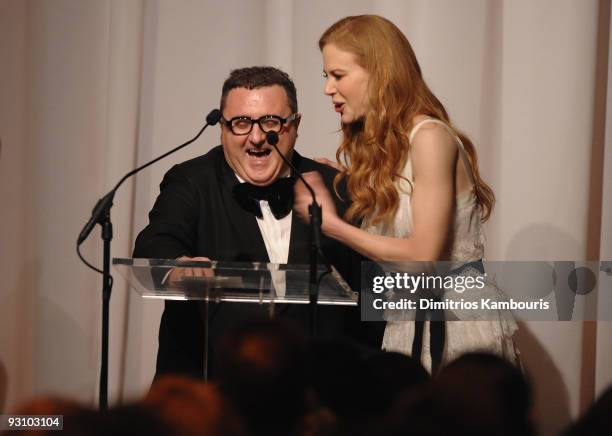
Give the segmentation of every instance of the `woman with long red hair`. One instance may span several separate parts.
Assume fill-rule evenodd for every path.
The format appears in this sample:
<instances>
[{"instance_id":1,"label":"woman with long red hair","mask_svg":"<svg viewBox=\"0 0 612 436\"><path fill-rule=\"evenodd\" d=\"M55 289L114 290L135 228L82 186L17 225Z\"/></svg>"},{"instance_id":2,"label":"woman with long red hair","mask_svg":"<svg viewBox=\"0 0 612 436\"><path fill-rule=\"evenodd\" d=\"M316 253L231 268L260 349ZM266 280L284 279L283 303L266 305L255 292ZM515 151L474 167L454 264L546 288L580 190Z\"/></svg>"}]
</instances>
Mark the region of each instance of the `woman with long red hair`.
<instances>
[{"instance_id":1,"label":"woman with long red hair","mask_svg":"<svg viewBox=\"0 0 612 436\"><path fill-rule=\"evenodd\" d=\"M343 18L324 32L319 41L324 63L325 94L330 96L335 110L340 114L343 139L336 153L338 173L335 183L345 179L352 204L343 218L337 215L330 195L314 173L307 176L317 191L317 198L323 207L322 231L371 259L385 261L450 261L459 265L472 265L484 258L484 240L480 225L490 217L495 200L492 190L480 176L475 148L468 138L453 126L444 107L424 82L417 59L406 37L393 23L379 16L364 15ZM447 323L442 360L447 361L466 351L478 349L491 351L513 360L517 357L512 337L517 325L511 317L505 316L491 321L456 321ZM415 351L415 322L388 321L382 348L422 356L423 364L430 369L432 365L428 327L418 342L420 349ZM307 208L311 199L303 185L297 184L295 207L299 215L308 220ZM500 292L493 286L487 291Z\"/></svg>"}]
</instances>

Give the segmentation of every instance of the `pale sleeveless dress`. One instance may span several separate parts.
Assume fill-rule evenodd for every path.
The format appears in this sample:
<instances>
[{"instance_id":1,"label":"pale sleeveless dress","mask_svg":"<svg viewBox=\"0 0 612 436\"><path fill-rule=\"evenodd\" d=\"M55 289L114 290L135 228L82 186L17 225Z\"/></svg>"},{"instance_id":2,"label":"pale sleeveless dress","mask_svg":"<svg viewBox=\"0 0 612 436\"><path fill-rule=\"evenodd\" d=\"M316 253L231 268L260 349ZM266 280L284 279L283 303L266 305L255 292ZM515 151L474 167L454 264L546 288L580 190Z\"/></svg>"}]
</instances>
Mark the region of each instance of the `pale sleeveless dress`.
<instances>
[{"instance_id":1,"label":"pale sleeveless dress","mask_svg":"<svg viewBox=\"0 0 612 436\"><path fill-rule=\"evenodd\" d=\"M443 365L466 352L473 351L484 351L494 353L518 364L518 356L512 337L517 328L516 322L508 312L499 312L499 319L480 321L446 321L446 336L442 361ZM450 261L459 266L484 258L484 236L482 232L479 209L472 189L457 196L454 220L453 243L450 252ZM413 187L405 180L410 180L414 189L418 189L414 181L410 156L401 175L406 179L399 179L398 186L400 205L392 225L379 224L374 227L365 220L361 228L370 233L399 238L409 237L412 231L411 192ZM411 355L415 328L414 321L393 321L387 320L382 349L389 351L395 351ZM422 125L429 123L436 123L445 127L457 142L460 156L474 185L472 171L462 142L446 124L436 119L425 119L414 126L409 137L410 144ZM421 361L427 370L431 371L429 327L426 320L422 344ZM488 282L482 291L482 296L496 300L502 299L503 295L494 283ZM475 269L472 274L480 274Z\"/></svg>"}]
</instances>

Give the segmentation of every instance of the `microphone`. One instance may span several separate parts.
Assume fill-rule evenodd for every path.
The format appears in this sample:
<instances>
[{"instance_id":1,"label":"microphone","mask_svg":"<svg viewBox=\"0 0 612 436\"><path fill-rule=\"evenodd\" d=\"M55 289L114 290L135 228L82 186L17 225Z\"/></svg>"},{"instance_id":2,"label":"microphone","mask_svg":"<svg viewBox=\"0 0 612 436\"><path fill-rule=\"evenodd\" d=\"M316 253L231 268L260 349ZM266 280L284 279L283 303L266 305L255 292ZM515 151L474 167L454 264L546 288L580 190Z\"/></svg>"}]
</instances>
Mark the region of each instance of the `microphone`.
<instances>
[{"instance_id":1,"label":"microphone","mask_svg":"<svg viewBox=\"0 0 612 436\"><path fill-rule=\"evenodd\" d=\"M313 200L313 203L316 203L316 197L313 189L303 177L301 173L283 154L278 148L277 145L279 141L279 137L277 132L271 131L266 133L266 139L269 144L273 147L283 160L291 169L298 177L304 184L309 191Z\"/></svg>"},{"instance_id":2,"label":"microphone","mask_svg":"<svg viewBox=\"0 0 612 436\"><path fill-rule=\"evenodd\" d=\"M271 131L266 133L266 139L268 143L278 150L276 146L279 142L279 138L278 133L274 132L275 131ZM282 153L278 152L282 155Z\"/></svg>"},{"instance_id":3,"label":"microphone","mask_svg":"<svg viewBox=\"0 0 612 436\"><path fill-rule=\"evenodd\" d=\"M322 219L321 209L316 200L316 196L310 184L306 181L301 173L283 154L278 148L277 145L279 141L279 137L277 132L271 131L266 133L266 140L273 147L283 160L299 178L302 181L312 197L312 202L309 208L311 223L314 227L313 233L314 243L319 251L321 246L320 235L320 231Z\"/></svg>"},{"instance_id":4,"label":"microphone","mask_svg":"<svg viewBox=\"0 0 612 436\"><path fill-rule=\"evenodd\" d=\"M289 161L277 147L279 140L278 133L271 131L266 133L266 141L273 147L283 160L306 186L312 198L312 202L309 207L311 235L310 260L309 289L310 315L312 335L316 336L317 332L317 303L319 291L319 285L317 277L318 263L319 252L324 258L321 248L321 225L322 219L321 208L317 202L314 191L297 168Z\"/></svg>"},{"instance_id":5,"label":"microphone","mask_svg":"<svg viewBox=\"0 0 612 436\"><path fill-rule=\"evenodd\" d=\"M87 238L91 232L94 226L102 220L104 214L108 213L113 201L115 193L125 180L145 168L186 146L198 139L207 127L217 124L222 116L221 111L217 109L213 109L206 117L206 123L203 128L199 131L195 137L185 143L138 167L126 174L111 191L99 200L94 207L90 218L81 231L78 237L77 245L81 245Z\"/></svg>"},{"instance_id":6,"label":"microphone","mask_svg":"<svg viewBox=\"0 0 612 436\"><path fill-rule=\"evenodd\" d=\"M209 125L213 126L217 124L222 117L221 111L218 109L214 109L207 115L206 119L206 123L208 123L203 127L205 128Z\"/></svg>"},{"instance_id":7,"label":"microphone","mask_svg":"<svg viewBox=\"0 0 612 436\"><path fill-rule=\"evenodd\" d=\"M78 236L76 250L81 261L90 268L102 274L103 278L103 286L102 290L103 302L102 309L101 354L99 401L99 405L102 410L107 410L108 372L108 346L110 301L113 279L110 273L110 246L113 234L110 213L115 193L126 179L163 158L194 142L208 126L218 123L221 117L221 111L215 109L206 116L206 123L193 139L136 168L125 175L112 190L97 202L88 221L83 228ZM101 236L103 240L103 270L98 269L85 260L80 251L80 245L89 235L96 224L100 224L102 228Z\"/></svg>"}]
</instances>

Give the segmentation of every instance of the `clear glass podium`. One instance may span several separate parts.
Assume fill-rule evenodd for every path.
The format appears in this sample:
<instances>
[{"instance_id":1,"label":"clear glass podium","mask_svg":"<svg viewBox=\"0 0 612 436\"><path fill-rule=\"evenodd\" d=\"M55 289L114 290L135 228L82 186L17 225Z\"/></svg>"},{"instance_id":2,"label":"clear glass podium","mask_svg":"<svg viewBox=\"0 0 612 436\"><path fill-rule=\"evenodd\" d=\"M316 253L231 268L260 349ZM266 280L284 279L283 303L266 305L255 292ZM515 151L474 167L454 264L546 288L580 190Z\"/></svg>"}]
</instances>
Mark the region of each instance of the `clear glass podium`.
<instances>
[{"instance_id":1,"label":"clear glass podium","mask_svg":"<svg viewBox=\"0 0 612 436\"><path fill-rule=\"evenodd\" d=\"M310 270L308 265L280 264L254 262L184 261L161 259L146 259L114 258L112 262L115 268L142 297L166 300L193 300L201 302L204 334L203 379L208 380L209 334L209 305L221 302L248 303L266 304L268 316L273 317L275 303L294 304L309 304L309 278ZM357 306L358 298L337 271L332 267L321 266L318 272L319 286L318 305ZM316 329L316 322L311 318L311 328Z\"/></svg>"},{"instance_id":2,"label":"clear glass podium","mask_svg":"<svg viewBox=\"0 0 612 436\"><path fill-rule=\"evenodd\" d=\"M147 259L113 258L113 264L115 268L142 297L167 300L202 300L214 302L267 303L309 304L309 265L263 263L259 262L184 261L161 259ZM340 305L357 306L358 295L353 292L333 266L329 268L321 264L318 274L320 278L318 305Z\"/></svg>"}]
</instances>

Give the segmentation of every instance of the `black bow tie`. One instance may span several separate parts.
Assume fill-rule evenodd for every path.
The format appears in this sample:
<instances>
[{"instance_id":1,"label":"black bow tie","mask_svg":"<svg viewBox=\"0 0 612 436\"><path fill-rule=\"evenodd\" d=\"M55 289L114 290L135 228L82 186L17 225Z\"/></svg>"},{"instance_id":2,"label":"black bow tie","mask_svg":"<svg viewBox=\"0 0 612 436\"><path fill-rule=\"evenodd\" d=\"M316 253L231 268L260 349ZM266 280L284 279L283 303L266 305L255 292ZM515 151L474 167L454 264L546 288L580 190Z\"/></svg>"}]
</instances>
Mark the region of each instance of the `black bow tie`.
<instances>
[{"instance_id":1,"label":"black bow tie","mask_svg":"<svg viewBox=\"0 0 612 436\"><path fill-rule=\"evenodd\" d=\"M293 206L295 178L290 177L284 177L267 186L256 186L249 183L241 183L236 185L233 189L233 195L242 208L262 219L263 217L259 201L263 199L267 201L273 214L276 219L281 219L289 214Z\"/></svg>"}]
</instances>

